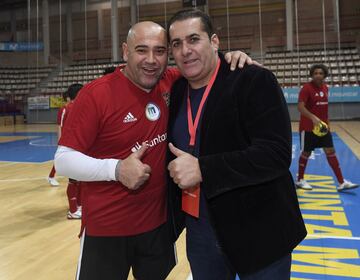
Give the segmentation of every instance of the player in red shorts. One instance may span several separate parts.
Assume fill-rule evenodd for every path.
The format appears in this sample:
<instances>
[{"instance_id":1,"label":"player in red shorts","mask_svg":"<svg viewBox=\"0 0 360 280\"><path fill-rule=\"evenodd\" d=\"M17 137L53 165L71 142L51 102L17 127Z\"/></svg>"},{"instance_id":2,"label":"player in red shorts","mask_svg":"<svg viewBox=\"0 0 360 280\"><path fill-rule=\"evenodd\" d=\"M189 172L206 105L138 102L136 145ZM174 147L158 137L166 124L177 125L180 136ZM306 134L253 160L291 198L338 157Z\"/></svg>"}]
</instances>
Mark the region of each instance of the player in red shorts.
<instances>
[{"instance_id":1,"label":"player in red shorts","mask_svg":"<svg viewBox=\"0 0 360 280\"><path fill-rule=\"evenodd\" d=\"M67 219L81 219L82 214L81 197L81 190L80 188L81 182L77 181L73 179L69 178L67 189L67 194L69 206L69 210L67 214ZM60 123L60 136L63 129L72 108L74 104L74 101L78 93L83 86L82 84L77 83L70 85L67 91L67 95L70 101L64 108L62 112Z\"/></svg>"},{"instance_id":2,"label":"player in red shorts","mask_svg":"<svg viewBox=\"0 0 360 280\"><path fill-rule=\"evenodd\" d=\"M60 139L61 135L61 118L62 120L64 110L66 106L70 101L70 100L67 95L67 91L62 94L63 99L66 103L65 105L60 108L59 109L57 115L58 134L58 140ZM56 171L54 165L53 165L48 177L47 180L51 186L59 186L59 183L55 178Z\"/></svg>"},{"instance_id":3,"label":"player in red shorts","mask_svg":"<svg viewBox=\"0 0 360 280\"><path fill-rule=\"evenodd\" d=\"M131 267L135 279L164 280L175 264L174 246L170 236L170 228L167 222L166 187L166 157L167 145L168 99L171 86L180 75L178 70L174 68L166 69L168 56L168 46L165 30L158 24L151 22L142 22L133 26L128 34L127 42L123 46L124 58L128 63L123 69L118 68L113 72L84 86L78 96L63 132L55 158L56 168L60 174L82 181L82 232L81 251L76 279L96 280L127 279Z\"/></svg>"},{"instance_id":4,"label":"player in red shorts","mask_svg":"<svg viewBox=\"0 0 360 280\"><path fill-rule=\"evenodd\" d=\"M298 103L298 109L301 114L301 117L299 125L301 150L301 154L299 158L299 162L298 177L295 183L297 187L309 190L313 189L311 186L304 178L304 174L308 159L312 151L316 148L323 148L330 166L335 174L339 184L336 190L340 191L357 188L358 185L344 179L335 152L330 128L324 136L318 136L313 133L313 129L322 122L326 123L329 127L328 110L328 88L325 83L325 79L328 75L328 68L322 64L316 64L311 67L310 74L312 81L304 85L299 94Z\"/></svg>"}]
</instances>

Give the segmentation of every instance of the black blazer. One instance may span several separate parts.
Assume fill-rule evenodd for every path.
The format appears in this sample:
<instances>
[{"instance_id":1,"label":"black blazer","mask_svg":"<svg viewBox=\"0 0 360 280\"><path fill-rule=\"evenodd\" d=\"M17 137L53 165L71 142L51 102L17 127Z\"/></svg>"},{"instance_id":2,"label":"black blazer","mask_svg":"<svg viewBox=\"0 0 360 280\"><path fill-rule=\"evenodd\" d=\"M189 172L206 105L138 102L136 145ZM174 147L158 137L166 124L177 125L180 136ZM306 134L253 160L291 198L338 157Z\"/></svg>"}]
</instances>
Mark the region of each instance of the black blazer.
<instances>
[{"instance_id":1,"label":"black blazer","mask_svg":"<svg viewBox=\"0 0 360 280\"><path fill-rule=\"evenodd\" d=\"M291 125L286 102L275 77L269 70L251 65L231 72L222 55L218 54L222 61L217 77L207 101L202 121L200 151L199 161L203 179L201 190L205 194L212 224L223 251L238 274L254 272L268 265L291 252L306 237L306 229L302 218L292 177L289 171L291 162L292 144ZM174 227L176 237L183 229L183 215L180 210L181 192L174 183L170 183L170 213L175 220ZM173 122L188 84L186 79L182 78L173 85L170 106L169 134L171 140Z\"/></svg>"}]
</instances>

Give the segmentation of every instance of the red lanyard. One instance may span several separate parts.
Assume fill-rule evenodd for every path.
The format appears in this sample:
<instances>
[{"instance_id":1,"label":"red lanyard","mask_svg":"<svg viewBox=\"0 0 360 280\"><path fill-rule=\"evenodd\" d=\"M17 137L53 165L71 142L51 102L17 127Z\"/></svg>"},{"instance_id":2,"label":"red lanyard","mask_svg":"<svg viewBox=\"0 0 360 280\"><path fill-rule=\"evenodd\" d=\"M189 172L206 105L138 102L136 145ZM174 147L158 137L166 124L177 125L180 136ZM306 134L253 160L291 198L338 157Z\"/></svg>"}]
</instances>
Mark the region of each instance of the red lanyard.
<instances>
[{"instance_id":1,"label":"red lanyard","mask_svg":"<svg viewBox=\"0 0 360 280\"><path fill-rule=\"evenodd\" d=\"M193 148L195 146L196 134L197 129L199 122L202 110L215 80L220 66L220 58L218 58L216 69L209 82L202 97L199 107L196 114L195 121L196 122L193 122L191 106L190 99L190 93L189 86L188 86L187 107L188 129L190 137L190 141L189 146Z\"/></svg>"}]
</instances>

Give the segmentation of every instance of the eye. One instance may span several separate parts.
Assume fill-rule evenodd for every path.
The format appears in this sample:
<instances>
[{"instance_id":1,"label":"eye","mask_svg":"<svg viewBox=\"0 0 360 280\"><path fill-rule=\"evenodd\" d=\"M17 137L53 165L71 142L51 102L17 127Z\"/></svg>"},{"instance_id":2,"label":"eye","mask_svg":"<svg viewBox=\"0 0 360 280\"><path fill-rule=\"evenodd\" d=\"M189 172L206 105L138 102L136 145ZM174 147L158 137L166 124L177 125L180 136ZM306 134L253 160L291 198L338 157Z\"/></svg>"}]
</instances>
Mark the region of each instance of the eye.
<instances>
[{"instance_id":1,"label":"eye","mask_svg":"<svg viewBox=\"0 0 360 280\"><path fill-rule=\"evenodd\" d=\"M135 51L139 54L145 54L146 50L144 49L138 49Z\"/></svg>"},{"instance_id":2,"label":"eye","mask_svg":"<svg viewBox=\"0 0 360 280\"><path fill-rule=\"evenodd\" d=\"M179 42L173 42L172 44L172 48L178 48L180 44Z\"/></svg>"},{"instance_id":3,"label":"eye","mask_svg":"<svg viewBox=\"0 0 360 280\"><path fill-rule=\"evenodd\" d=\"M166 51L165 49L159 49L155 51L156 53L156 55L163 55L167 52Z\"/></svg>"},{"instance_id":4,"label":"eye","mask_svg":"<svg viewBox=\"0 0 360 280\"><path fill-rule=\"evenodd\" d=\"M198 42L199 40L199 38L197 37L191 37L189 41L189 42L193 44L194 43Z\"/></svg>"}]
</instances>

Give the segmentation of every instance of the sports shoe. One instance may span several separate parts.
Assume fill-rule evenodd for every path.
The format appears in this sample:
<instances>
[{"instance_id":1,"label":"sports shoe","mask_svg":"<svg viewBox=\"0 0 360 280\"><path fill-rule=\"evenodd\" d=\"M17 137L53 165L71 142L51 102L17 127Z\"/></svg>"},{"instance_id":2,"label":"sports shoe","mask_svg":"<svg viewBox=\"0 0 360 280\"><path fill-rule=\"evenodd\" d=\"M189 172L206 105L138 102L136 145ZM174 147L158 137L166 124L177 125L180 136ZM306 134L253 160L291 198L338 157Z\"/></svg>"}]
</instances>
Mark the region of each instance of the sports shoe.
<instances>
[{"instance_id":1,"label":"sports shoe","mask_svg":"<svg viewBox=\"0 0 360 280\"><path fill-rule=\"evenodd\" d=\"M305 180L304 179L300 179L300 180L295 182L296 187L299 188L306 190L312 190L312 186Z\"/></svg>"},{"instance_id":2,"label":"sports shoe","mask_svg":"<svg viewBox=\"0 0 360 280\"><path fill-rule=\"evenodd\" d=\"M69 219L81 219L82 213L82 212L81 208L78 208L77 211L76 211L72 213L69 211L68 210L67 217Z\"/></svg>"},{"instance_id":3,"label":"sports shoe","mask_svg":"<svg viewBox=\"0 0 360 280\"><path fill-rule=\"evenodd\" d=\"M352 181L345 180L344 178L344 182L338 186L337 190L340 191L342 191L352 189L359 187L359 185L351 182Z\"/></svg>"},{"instance_id":4,"label":"sports shoe","mask_svg":"<svg viewBox=\"0 0 360 280\"><path fill-rule=\"evenodd\" d=\"M48 177L47 180L48 181L50 185L55 186L59 186L60 185L58 181L53 177Z\"/></svg>"}]
</instances>

